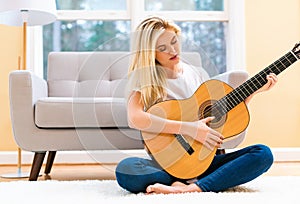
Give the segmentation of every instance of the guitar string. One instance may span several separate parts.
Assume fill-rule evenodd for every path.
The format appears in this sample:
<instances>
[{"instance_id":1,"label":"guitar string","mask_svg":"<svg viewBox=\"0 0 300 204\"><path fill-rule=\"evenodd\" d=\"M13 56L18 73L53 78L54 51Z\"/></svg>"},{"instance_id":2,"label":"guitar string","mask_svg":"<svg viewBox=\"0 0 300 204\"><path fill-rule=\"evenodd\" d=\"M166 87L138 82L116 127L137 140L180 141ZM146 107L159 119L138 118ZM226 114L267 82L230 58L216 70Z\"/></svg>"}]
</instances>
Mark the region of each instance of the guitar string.
<instances>
[{"instance_id":1,"label":"guitar string","mask_svg":"<svg viewBox=\"0 0 300 204\"><path fill-rule=\"evenodd\" d=\"M248 88L252 89L252 93L254 92L264 85L267 81L265 77L268 73L273 72L277 74L279 73L293 63L293 62L290 61L291 57L290 55L285 55L277 61L265 69L253 78L252 79L254 80L247 81L250 83L246 83L241 86L234 92L223 98L226 100L221 101L221 107L227 111L231 110L234 107L251 94L245 95L246 92L248 92ZM232 103L230 104L226 103L228 100L230 103L230 99L234 100L233 101L233 105ZM295 57L292 61L296 61ZM252 87L256 88L253 91ZM223 106L222 104L223 101ZM225 102L225 106L224 105Z\"/></svg>"},{"instance_id":2,"label":"guitar string","mask_svg":"<svg viewBox=\"0 0 300 204\"><path fill-rule=\"evenodd\" d=\"M278 74L284 70L289 66L294 63L298 59L290 52L289 52L278 60L273 63L253 77L241 85L233 91L222 98L211 106L204 110L204 116L208 115L213 112L211 111L213 110L214 115L216 118L220 118L225 114L232 109L237 105L244 100L250 95L263 86L267 81L266 77L268 73L274 72L272 73ZM247 91L250 89L252 93ZM246 93L245 95L245 91L249 94L247 95ZM256 89L252 89L253 86ZM221 108L222 110L219 109Z\"/></svg>"},{"instance_id":3,"label":"guitar string","mask_svg":"<svg viewBox=\"0 0 300 204\"><path fill-rule=\"evenodd\" d=\"M254 77L252 81L250 80L247 86L247 83L242 85L235 91L237 93L235 94L233 93L228 95L221 100L220 101L219 103L221 107L222 108L226 110L230 110L242 101L248 96L251 94L248 90L247 88L249 88L252 90L252 94L255 90L253 90L249 84L253 85L256 89L257 89L263 85L262 83L264 83L267 81L262 76L264 75L265 77L267 71L271 70L269 66L267 69L260 73L255 77ZM275 63L275 68L279 69L278 68L278 66ZM248 95L246 94L245 93L245 89L247 93L248 91ZM282 64L281 61L280 59L280 63ZM285 65L284 65L285 67L287 66ZM259 86L256 85L260 84L259 85ZM290 64L292 63L287 63ZM232 104L231 102L232 100Z\"/></svg>"},{"instance_id":4,"label":"guitar string","mask_svg":"<svg viewBox=\"0 0 300 204\"><path fill-rule=\"evenodd\" d=\"M252 90L252 94L254 92L264 85L267 81L265 78L266 75L271 72L276 72L276 74L280 73L280 72L285 69L290 65L292 64L287 55L286 55L280 59L273 64L268 67L253 78L251 79L255 79L251 81L251 80L241 86L234 92L226 96L224 99L226 99L225 104L225 110L230 110L251 94L245 96L245 89L249 93L247 88L249 88ZM234 104L229 104L229 108L230 109L226 108L228 103L226 103L227 99L233 99L233 103ZM255 88L255 90L252 89L253 85ZM277 69L277 72L273 69ZM281 71L281 67L283 67L283 68ZM237 100L236 100L233 98L237 98ZM244 95L240 95L243 94L244 94ZM221 105L222 107L222 102ZM224 109L224 104L223 107Z\"/></svg>"},{"instance_id":5,"label":"guitar string","mask_svg":"<svg viewBox=\"0 0 300 204\"><path fill-rule=\"evenodd\" d=\"M267 81L265 77L268 73L273 72L275 72L274 68L278 70L277 71L276 73L280 73L281 71L280 66L278 65L282 64L285 70L288 66L292 64L286 56L284 56L284 57L275 62L273 66L273 64L268 67L257 75L257 76L253 78L255 80L253 81L250 80L248 84L242 84L236 92L240 96L240 100L243 100L257 90L264 85ZM289 62L290 63L285 63L282 61L286 60L284 59L285 57ZM255 89L254 90L252 89L253 85ZM241 96L240 93L245 94ZM247 91L250 89L252 92ZM248 95L244 93L247 92L248 94ZM257 81L257 83L254 82ZM259 85L259 86L256 85L260 84ZM233 104L236 105L236 104L237 103ZM230 94L229 97L231 96Z\"/></svg>"}]
</instances>

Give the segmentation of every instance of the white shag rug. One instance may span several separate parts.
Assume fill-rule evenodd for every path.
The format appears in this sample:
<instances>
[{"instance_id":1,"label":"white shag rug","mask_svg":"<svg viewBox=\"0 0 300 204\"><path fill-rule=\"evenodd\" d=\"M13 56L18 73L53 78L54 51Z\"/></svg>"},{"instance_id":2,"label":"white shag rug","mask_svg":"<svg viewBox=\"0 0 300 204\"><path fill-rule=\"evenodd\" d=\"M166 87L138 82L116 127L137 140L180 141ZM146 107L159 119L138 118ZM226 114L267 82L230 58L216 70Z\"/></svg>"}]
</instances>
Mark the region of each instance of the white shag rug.
<instances>
[{"instance_id":1,"label":"white shag rug","mask_svg":"<svg viewBox=\"0 0 300 204\"><path fill-rule=\"evenodd\" d=\"M214 204L218 203L223 204L230 204L279 203L280 201L286 203L298 203L300 191L300 177L292 176L288 177L284 176L280 177L262 176L248 183L221 193L211 193L213 192L199 193L171 194L167 195L158 194L154 195L136 194L132 194L120 188L115 180L110 180L62 181L57 181L53 180L32 182L24 181L0 182L0 202L6 204L27 203L34 204L38 203L49 204L59 203L86 204L106 204L110 203L129 204L158 204L162 203L164 204L187 203L191 204L195 203Z\"/></svg>"}]
</instances>

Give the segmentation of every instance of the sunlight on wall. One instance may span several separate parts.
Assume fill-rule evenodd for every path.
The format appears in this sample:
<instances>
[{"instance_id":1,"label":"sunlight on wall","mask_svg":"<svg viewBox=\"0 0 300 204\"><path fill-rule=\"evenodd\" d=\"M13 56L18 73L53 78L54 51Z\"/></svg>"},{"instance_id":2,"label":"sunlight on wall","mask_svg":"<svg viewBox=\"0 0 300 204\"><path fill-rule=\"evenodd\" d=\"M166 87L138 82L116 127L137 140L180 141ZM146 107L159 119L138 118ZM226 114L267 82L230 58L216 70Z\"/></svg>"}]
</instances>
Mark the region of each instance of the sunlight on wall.
<instances>
[{"instance_id":1,"label":"sunlight on wall","mask_svg":"<svg viewBox=\"0 0 300 204\"><path fill-rule=\"evenodd\" d=\"M293 48L294 44L300 41L300 0L281 1L265 0L252 0L250 1L245 1L246 21L246 63L248 71L251 77L275 61L288 52ZM246 139L242 145L247 145L255 143L263 143L273 147L300 147L300 93L299 89L300 71L300 61L298 61L278 76L279 80L278 84L269 92L260 94L250 102L250 110L251 120Z\"/></svg>"},{"instance_id":2,"label":"sunlight on wall","mask_svg":"<svg viewBox=\"0 0 300 204\"><path fill-rule=\"evenodd\" d=\"M0 96L1 100L0 113L1 111L0 118L0 150L5 151L12 150L16 150L17 148L12 135L12 131L10 118L9 105L9 101L8 82L9 84L8 78L9 72L18 68L18 57L21 56L22 50L21 44L22 38L22 32L21 28L17 27L12 27L0 25L0 43L1 47L0 58Z\"/></svg>"}]
</instances>

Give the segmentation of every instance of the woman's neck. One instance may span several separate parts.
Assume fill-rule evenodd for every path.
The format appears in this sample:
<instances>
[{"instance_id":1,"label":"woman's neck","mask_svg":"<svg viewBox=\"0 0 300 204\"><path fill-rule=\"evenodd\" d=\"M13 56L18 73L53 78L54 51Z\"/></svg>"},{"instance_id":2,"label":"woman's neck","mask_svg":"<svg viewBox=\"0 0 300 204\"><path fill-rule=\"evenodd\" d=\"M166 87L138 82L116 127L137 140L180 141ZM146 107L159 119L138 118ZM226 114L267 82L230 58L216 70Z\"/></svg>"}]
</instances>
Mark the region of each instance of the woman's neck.
<instances>
[{"instance_id":1,"label":"woman's neck","mask_svg":"<svg viewBox=\"0 0 300 204\"><path fill-rule=\"evenodd\" d=\"M166 77L169 79L174 79L178 78L179 75L182 74L183 70L181 64L182 63L177 63L179 64L174 65L174 67L165 67Z\"/></svg>"}]
</instances>

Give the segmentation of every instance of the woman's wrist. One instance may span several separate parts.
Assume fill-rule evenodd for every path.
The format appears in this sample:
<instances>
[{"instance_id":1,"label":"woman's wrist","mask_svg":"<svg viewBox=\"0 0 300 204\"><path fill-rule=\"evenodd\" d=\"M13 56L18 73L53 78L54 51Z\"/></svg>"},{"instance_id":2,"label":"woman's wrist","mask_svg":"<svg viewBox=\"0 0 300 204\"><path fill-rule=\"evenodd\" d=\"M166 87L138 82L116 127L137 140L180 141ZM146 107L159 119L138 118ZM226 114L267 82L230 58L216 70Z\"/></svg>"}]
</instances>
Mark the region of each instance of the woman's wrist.
<instances>
[{"instance_id":1,"label":"woman's wrist","mask_svg":"<svg viewBox=\"0 0 300 204\"><path fill-rule=\"evenodd\" d=\"M191 122L187 122L183 121L182 120L181 125L179 130L179 134L186 135L191 135L192 129Z\"/></svg>"}]
</instances>

